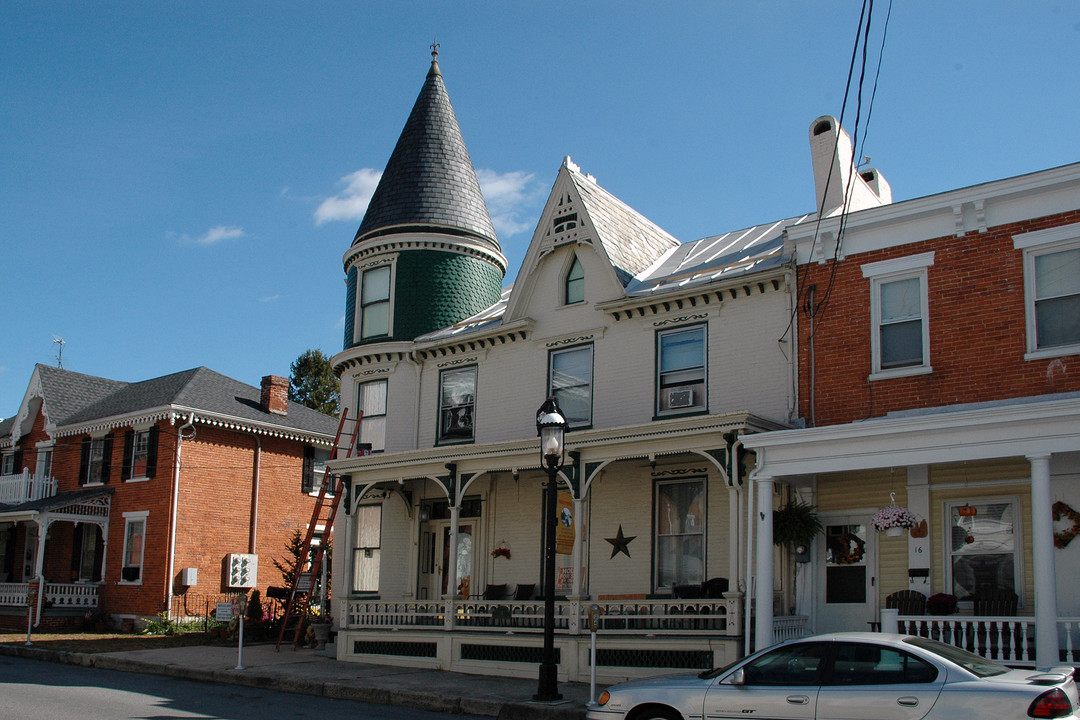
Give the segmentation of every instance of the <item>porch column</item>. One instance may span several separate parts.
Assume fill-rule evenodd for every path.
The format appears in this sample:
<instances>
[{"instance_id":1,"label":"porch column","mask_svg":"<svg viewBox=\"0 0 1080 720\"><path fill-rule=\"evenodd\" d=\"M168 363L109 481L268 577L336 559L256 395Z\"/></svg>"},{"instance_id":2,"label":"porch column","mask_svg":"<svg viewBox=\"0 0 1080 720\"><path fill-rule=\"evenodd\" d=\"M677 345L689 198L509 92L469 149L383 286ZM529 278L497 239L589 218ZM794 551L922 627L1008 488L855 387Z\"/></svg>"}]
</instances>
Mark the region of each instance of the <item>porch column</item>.
<instances>
[{"instance_id":1,"label":"porch column","mask_svg":"<svg viewBox=\"0 0 1080 720\"><path fill-rule=\"evenodd\" d=\"M739 572L741 547L741 525L742 509L741 505L743 494L738 487L730 486L728 492L729 525L728 542L729 551L728 562L729 592L738 590L741 576Z\"/></svg>"},{"instance_id":2,"label":"porch column","mask_svg":"<svg viewBox=\"0 0 1080 720\"><path fill-rule=\"evenodd\" d=\"M755 587L756 634L754 646L755 652L773 644L773 595L774 573L773 525L772 505L775 480L770 477L760 477L755 480L757 484L757 515Z\"/></svg>"},{"instance_id":3,"label":"porch column","mask_svg":"<svg viewBox=\"0 0 1080 720\"><path fill-rule=\"evenodd\" d=\"M460 507L456 505L450 507L450 517L448 563L446 570L447 584L447 594L454 597L458 596L457 586L458 582L457 576L458 530L460 511Z\"/></svg>"},{"instance_id":4,"label":"porch column","mask_svg":"<svg viewBox=\"0 0 1080 720\"><path fill-rule=\"evenodd\" d=\"M1059 664L1057 620L1057 602L1055 564L1053 540L1052 506L1050 482L1049 454L1027 456L1031 466L1031 517L1036 637L1036 651L1035 660L1037 668L1045 668Z\"/></svg>"},{"instance_id":5,"label":"porch column","mask_svg":"<svg viewBox=\"0 0 1080 720\"><path fill-rule=\"evenodd\" d=\"M582 594L583 553L582 520L584 516L584 499L575 497L572 501L573 507L573 519L575 532L572 551L572 562L573 570L571 596L580 598Z\"/></svg>"},{"instance_id":6,"label":"porch column","mask_svg":"<svg viewBox=\"0 0 1080 720\"><path fill-rule=\"evenodd\" d=\"M35 572L34 576L39 579L39 590L37 598L37 605L35 609L35 618L34 627L40 625L42 610L46 594L46 583L43 575L44 551L48 530L53 520L47 520L43 522L38 519L33 520L38 527L38 544L35 563Z\"/></svg>"}]
</instances>

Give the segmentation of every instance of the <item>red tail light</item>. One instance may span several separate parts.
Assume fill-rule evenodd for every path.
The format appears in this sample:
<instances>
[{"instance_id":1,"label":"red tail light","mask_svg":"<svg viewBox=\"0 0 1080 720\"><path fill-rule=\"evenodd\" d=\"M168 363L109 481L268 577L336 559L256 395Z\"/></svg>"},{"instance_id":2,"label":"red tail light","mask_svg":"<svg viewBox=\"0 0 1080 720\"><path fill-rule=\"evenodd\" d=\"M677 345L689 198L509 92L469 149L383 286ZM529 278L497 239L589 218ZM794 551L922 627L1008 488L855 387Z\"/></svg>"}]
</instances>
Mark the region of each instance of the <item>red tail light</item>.
<instances>
[{"instance_id":1,"label":"red tail light","mask_svg":"<svg viewBox=\"0 0 1080 720\"><path fill-rule=\"evenodd\" d=\"M1069 715L1072 711L1071 703L1066 693L1059 688L1055 688L1042 694L1033 701L1028 711L1028 715L1033 718L1060 718Z\"/></svg>"}]
</instances>

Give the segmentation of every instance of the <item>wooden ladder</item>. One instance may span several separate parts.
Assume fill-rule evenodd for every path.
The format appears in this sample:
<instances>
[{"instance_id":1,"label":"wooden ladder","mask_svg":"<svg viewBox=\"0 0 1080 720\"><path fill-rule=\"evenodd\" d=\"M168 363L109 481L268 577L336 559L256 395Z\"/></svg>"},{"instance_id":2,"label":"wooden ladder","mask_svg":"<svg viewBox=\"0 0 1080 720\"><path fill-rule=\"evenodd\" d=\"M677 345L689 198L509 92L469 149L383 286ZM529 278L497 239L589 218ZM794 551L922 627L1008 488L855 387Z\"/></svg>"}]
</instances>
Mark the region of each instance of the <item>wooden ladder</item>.
<instances>
[{"instance_id":1,"label":"wooden ladder","mask_svg":"<svg viewBox=\"0 0 1080 720\"><path fill-rule=\"evenodd\" d=\"M284 636L289 629L294 629L293 648L299 645L304 627L304 619L311 605L311 597L325 557L326 542L316 544L313 556L312 547L317 527L322 525L329 537L344 490L342 478L329 470L325 470L318 494L296 563L275 650L280 651ZM340 442L348 414L347 407L342 412L334 442L332 459L337 459L341 449ZM351 458L363 413L356 418L349 440L345 458ZM302 572L310 560L310 571ZM307 587L300 588L302 581Z\"/></svg>"}]
</instances>

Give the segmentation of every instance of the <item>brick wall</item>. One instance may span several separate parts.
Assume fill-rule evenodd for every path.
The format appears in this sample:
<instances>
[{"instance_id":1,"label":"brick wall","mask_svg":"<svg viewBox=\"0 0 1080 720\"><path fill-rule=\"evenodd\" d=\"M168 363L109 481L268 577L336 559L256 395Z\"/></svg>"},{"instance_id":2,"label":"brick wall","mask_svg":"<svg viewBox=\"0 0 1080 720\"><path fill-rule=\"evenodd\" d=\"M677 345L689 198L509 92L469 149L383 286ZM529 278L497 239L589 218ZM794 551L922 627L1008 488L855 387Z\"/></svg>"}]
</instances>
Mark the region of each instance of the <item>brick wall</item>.
<instances>
[{"instance_id":1,"label":"brick wall","mask_svg":"<svg viewBox=\"0 0 1080 720\"><path fill-rule=\"evenodd\" d=\"M1080 210L991 228L985 233L968 232L964 237L947 236L856 255L849 255L838 263L828 306L815 321L814 341L816 358L815 407L817 425L845 423L901 410L1075 391L1080 390L1080 358L1073 356L1025 360L1026 344L1023 252L1012 247L1014 235L1080 221ZM862 277L862 264L934 251L934 263L928 270L930 374L869 381L871 357L870 279ZM809 322L804 309L799 322L800 415L810 421ZM834 263L800 265L800 288L816 284L818 299L825 292Z\"/></svg>"}]
</instances>

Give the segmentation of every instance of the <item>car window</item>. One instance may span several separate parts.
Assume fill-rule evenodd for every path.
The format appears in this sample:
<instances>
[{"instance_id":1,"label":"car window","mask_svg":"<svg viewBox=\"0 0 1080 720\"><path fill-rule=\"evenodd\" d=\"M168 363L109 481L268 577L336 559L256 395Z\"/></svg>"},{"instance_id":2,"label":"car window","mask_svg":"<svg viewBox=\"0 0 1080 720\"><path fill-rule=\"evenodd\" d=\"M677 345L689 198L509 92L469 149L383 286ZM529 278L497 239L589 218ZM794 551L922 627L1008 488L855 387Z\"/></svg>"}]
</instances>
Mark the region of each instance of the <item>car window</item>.
<instances>
[{"instance_id":1,"label":"car window","mask_svg":"<svg viewBox=\"0 0 1080 720\"><path fill-rule=\"evenodd\" d=\"M827 643L810 642L784 646L753 659L744 666L745 685L783 685L787 686L808 685L817 685L820 680L820 673L828 647Z\"/></svg>"},{"instance_id":2,"label":"car window","mask_svg":"<svg viewBox=\"0 0 1080 720\"><path fill-rule=\"evenodd\" d=\"M979 677L989 677L1002 674L1009 671L1008 667L994 661L942 642L920 637L905 638L904 642L918 648L936 655L960 666Z\"/></svg>"},{"instance_id":3,"label":"car window","mask_svg":"<svg viewBox=\"0 0 1080 720\"><path fill-rule=\"evenodd\" d=\"M929 663L906 652L878 645L863 643L842 643L838 646L831 675L826 682L833 685L860 685L914 683L931 683L937 678L937 669Z\"/></svg>"}]
</instances>

